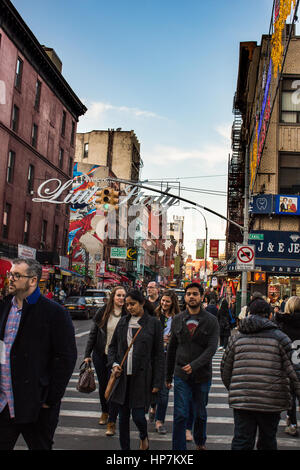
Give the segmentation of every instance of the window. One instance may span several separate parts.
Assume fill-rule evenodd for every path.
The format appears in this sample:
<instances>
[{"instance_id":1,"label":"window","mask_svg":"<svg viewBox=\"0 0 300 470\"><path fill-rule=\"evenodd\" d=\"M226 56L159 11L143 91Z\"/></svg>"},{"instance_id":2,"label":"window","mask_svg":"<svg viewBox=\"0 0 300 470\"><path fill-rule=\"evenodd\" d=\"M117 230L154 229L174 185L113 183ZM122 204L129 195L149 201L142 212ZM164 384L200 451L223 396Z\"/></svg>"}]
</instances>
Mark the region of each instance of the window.
<instances>
[{"instance_id":1,"label":"window","mask_svg":"<svg viewBox=\"0 0 300 470\"><path fill-rule=\"evenodd\" d=\"M61 134L64 138L65 134L66 120L66 113L67 112L63 111L62 122L61 130Z\"/></svg>"},{"instance_id":2,"label":"window","mask_svg":"<svg viewBox=\"0 0 300 470\"><path fill-rule=\"evenodd\" d=\"M38 126L35 124L33 124L32 129L32 137L31 142L32 146L36 148L37 146L37 140L38 130Z\"/></svg>"},{"instance_id":3,"label":"window","mask_svg":"<svg viewBox=\"0 0 300 470\"><path fill-rule=\"evenodd\" d=\"M281 153L279 159L279 194L300 194L300 154L292 153L288 154L286 153Z\"/></svg>"},{"instance_id":4,"label":"window","mask_svg":"<svg viewBox=\"0 0 300 470\"><path fill-rule=\"evenodd\" d=\"M74 145L75 133L75 123L76 122L72 121L72 125L71 138L71 142L70 142L72 146Z\"/></svg>"},{"instance_id":5,"label":"window","mask_svg":"<svg viewBox=\"0 0 300 470\"><path fill-rule=\"evenodd\" d=\"M33 165L29 165L28 174L27 186L27 190L28 194L32 194L34 186L34 167Z\"/></svg>"},{"instance_id":6,"label":"window","mask_svg":"<svg viewBox=\"0 0 300 470\"><path fill-rule=\"evenodd\" d=\"M59 167L62 168L63 168L64 151L62 148L61 148L60 147L59 154Z\"/></svg>"},{"instance_id":7,"label":"window","mask_svg":"<svg viewBox=\"0 0 300 470\"><path fill-rule=\"evenodd\" d=\"M22 77L23 67L23 62L18 56L16 70L15 82L15 86L19 91L21 88Z\"/></svg>"},{"instance_id":8,"label":"window","mask_svg":"<svg viewBox=\"0 0 300 470\"><path fill-rule=\"evenodd\" d=\"M45 220L43 220L42 223L41 241L41 244L43 244L43 249L46 245L47 231L47 221Z\"/></svg>"},{"instance_id":9,"label":"window","mask_svg":"<svg viewBox=\"0 0 300 470\"><path fill-rule=\"evenodd\" d=\"M58 242L59 226L57 225L55 225L54 230L53 247L54 252L55 251L57 247Z\"/></svg>"},{"instance_id":10,"label":"window","mask_svg":"<svg viewBox=\"0 0 300 470\"><path fill-rule=\"evenodd\" d=\"M299 92L300 84L300 76L299 79L290 79L284 78L282 83L281 104L281 123L300 123L300 96Z\"/></svg>"},{"instance_id":11,"label":"window","mask_svg":"<svg viewBox=\"0 0 300 470\"><path fill-rule=\"evenodd\" d=\"M11 151L10 151L8 155L8 159L7 174L7 183L12 183L13 181L14 172L15 162L15 152Z\"/></svg>"},{"instance_id":12,"label":"window","mask_svg":"<svg viewBox=\"0 0 300 470\"><path fill-rule=\"evenodd\" d=\"M3 217L2 236L2 237L7 239L8 238L9 228L10 219L11 211L11 205L8 203L5 204L5 205Z\"/></svg>"},{"instance_id":13,"label":"window","mask_svg":"<svg viewBox=\"0 0 300 470\"><path fill-rule=\"evenodd\" d=\"M16 132L18 131L19 119L19 109L15 104L13 107L12 118L12 120L11 127L14 132Z\"/></svg>"},{"instance_id":14,"label":"window","mask_svg":"<svg viewBox=\"0 0 300 470\"><path fill-rule=\"evenodd\" d=\"M71 176L72 178L73 174L73 160L70 156L69 161L69 167L68 172L69 176Z\"/></svg>"},{"instance_id":15,"label":"window","mask_svg":"<svg viewBox=\"0 0 300 470\"><path fill-rule=\"evenodd\" d=\"M88 156L88 151L89 145L88 143L84 143L84 151L83 158L87 158Z\"/></svg>"},{"instance_id":16,"label":"window","mask_svg":"<svg viewBox=\"0 0 300 470\"><path fill-rule=\"evenodd\" d=\"M30 229L31 215L28 211L25 215L24 230L23 242L24 244L28 244L29 242L29 235Z\"/></svg>"},{"instance_id":17,"label":"window","mask_svg":"<svg viewBox=\"0 0 300 470\"><path fill-rule=\"evenodd\" d=\"M41 83L38 79L36 83L36 88L35 101L34 108L37 110L39 110L40 101L41 93Z\"/></svg>"}]
</instances>

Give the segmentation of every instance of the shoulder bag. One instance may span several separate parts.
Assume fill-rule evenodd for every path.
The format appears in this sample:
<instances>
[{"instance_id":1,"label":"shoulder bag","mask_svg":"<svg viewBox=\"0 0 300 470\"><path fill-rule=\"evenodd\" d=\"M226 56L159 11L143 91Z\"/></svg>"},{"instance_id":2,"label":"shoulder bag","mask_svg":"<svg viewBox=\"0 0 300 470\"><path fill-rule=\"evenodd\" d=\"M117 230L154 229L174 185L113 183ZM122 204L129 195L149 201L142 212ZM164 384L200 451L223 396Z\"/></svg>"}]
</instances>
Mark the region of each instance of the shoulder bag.
<instances>
[{"instance_id":1,"label":"shoulder bag","mask_svg":"<svg viewBox=\"0 0 300 470\"><path fill-rule=\"evenodd\" d=\"M119 382L122 371L118 373L119 372L116 372L112 371L104 395L106 400L108 401L111 397L117 386ZM120 367L122 368L125 361L131 348L133 345L138 335L142 328L143 327L140 327L131 342L121 362Z\"/></svg>"},{"instance_id":2,"label":"shoulder bag","mask_svg":"<svg viewBox=\"0 0 300 470\"><path fill-rule=\"evenodd\" d=\"M92 370L91 363L89 362L83 362L80 366L79 378L78 381L77 386L77 390L82 393L90 393L96 390L96 386L93 369Z\"/></svg>"}]
</instances>

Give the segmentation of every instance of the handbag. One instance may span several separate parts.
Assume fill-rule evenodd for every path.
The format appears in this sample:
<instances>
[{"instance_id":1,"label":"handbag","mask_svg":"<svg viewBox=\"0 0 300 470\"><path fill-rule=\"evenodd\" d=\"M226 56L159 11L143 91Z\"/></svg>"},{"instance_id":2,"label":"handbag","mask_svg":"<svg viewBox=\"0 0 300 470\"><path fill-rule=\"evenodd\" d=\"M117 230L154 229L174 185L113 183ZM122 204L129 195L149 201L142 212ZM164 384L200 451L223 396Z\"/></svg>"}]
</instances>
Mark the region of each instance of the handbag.
<instances>
[{"instance_id":1,"label":"handbag","mask_svg":"<svg viewBox=\"0 0 300 470\"><path fill-rule=\"evenodd\" d=\"M104 396L107 402L108 401L109 401L119 382L122 371L117 376L117 372L112 371L106 388ZM131 342L121 362L120 367L122 368L125 361L128 355L130 350L134 343L138 335L142 328L143 327L140 327Z\"/></svg>"},{"instance_id":2,"label":"handbag","mask_svg":"<svg viewBox=\"0 0 300 470\"><path fill-rule=\"evenodd\" d=\"M79 378L78 380L77 387L76 387L79 392L84 393L90 393L96 390L96 386L93 369L91 368L91 364L86 362L83 362L80 366Z\"/></svg>"}]
</instances>

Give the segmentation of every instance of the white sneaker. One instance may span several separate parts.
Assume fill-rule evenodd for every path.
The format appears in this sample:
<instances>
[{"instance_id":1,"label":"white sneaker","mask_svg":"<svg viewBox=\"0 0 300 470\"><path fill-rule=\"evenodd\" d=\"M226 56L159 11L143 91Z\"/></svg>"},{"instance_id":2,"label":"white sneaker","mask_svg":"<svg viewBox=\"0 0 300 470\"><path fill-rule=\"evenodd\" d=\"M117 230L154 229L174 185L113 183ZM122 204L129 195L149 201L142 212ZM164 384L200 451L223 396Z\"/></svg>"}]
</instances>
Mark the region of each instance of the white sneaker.
<instances>
[{"instance_id":1,"label":"white sneaker","mask_svg":"<svg viewBox=\"0 0 300 470\"><path fill-rule=\"evenodd\" d=\"M221 345L218 349L218 351L224 350L224 349Z\"/></svg>"}]
</instances>

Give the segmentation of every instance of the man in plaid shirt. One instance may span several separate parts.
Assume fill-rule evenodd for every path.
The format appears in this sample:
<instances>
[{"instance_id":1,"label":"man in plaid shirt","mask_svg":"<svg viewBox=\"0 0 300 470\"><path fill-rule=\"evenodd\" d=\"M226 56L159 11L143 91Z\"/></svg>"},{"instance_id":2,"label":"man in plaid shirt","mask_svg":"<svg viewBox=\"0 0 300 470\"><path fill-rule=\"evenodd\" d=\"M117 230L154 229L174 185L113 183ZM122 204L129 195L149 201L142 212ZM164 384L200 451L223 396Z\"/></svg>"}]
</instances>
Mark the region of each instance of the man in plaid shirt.
<instances>
[{"instance_id":1,"label":"man in plaid shirt","mask_svg":"<svg viewBox=\"0 0 300 470\"><path fill-rule=\"evenodd\" d=\"M38 285L42 271L41 265L34 260L16 259L13 263L11 269L8 274L10 295L0 304L0 450L8 450L13 449L20 434L22 434L29 448L37 450L51 450L53 443L53 437L58 422L60 403L74 368L77 356L74 329L69 315L64 308L41 295Z\"/></svg>"}]
</instances>

